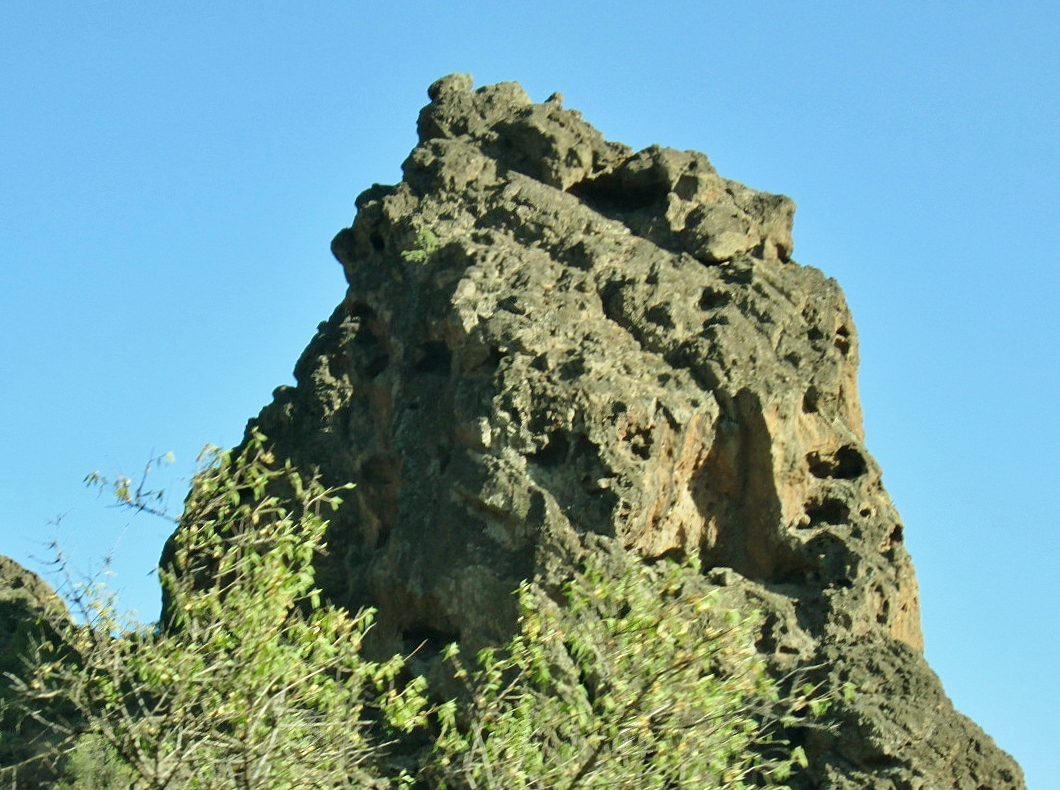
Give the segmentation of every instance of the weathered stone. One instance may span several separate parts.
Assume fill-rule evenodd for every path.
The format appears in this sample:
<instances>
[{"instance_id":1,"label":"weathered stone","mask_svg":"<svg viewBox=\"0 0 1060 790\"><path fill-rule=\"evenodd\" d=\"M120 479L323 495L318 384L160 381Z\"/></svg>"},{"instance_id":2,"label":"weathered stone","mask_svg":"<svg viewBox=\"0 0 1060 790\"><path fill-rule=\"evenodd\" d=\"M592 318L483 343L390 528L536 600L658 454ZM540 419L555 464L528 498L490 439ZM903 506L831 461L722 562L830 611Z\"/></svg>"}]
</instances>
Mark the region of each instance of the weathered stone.
<instances>
[{"instance_id":1,"label":"weathered stone","mask_svg":"<svg viewBox=\"0 0 1060 790\"><path fill-rule=\"evenodd\" d=\"M327 482L359 485L336 517L319 580L335 601L379 607L378 634L393 647L437 646L458 638L470 649L508 637L515 623L513 590L524 577L557 583L595 535L653 558L699 556L710 580L767 615L760 645L780 669L823 663L831 685L852 681L860 693L835 709L843 728L838 738L813 740L807 786L835 788L1023 787L1020 770L979 728L955 712L923 658L916 580L897 513L881 482L881 471L865 447L856 379L859 345L851 316L836 281L791 260L794 203L719 177L703 154L653 147L639 153L607 140L556 97L535 105L515 82L472 90L470 76L454 75L432 85L418 124L420 139L397 186L374 186L357 198L358 217L332 244L350 285L345 298L308 346L295 368L297 387L281 387L255 422L297 464L320 467ZM406 256L428 229L438 244Z\"/></svg>"},{"instance_id":2,"label":"weathered stone","mask_svg":"<svg viewBox=\"0 0 1060 790\"><path fill-rule=\"evenodd\" d=\"M61 617L66 617L66 607L53 588L38 575L22 566L11 558L0 555L0 684L4 683L4 674L19 670L22 664L21 651L28 646L27 640L35 634L43 635L42 628L57 615Z\"/></svg>"},{"instance_id":3,"label":"weathered stone","mask_svg":"<svg viewBox=\"0 0 1060 790\"><path fill-rule=\"evenodd\" d=\"M9 675L20 676L24 671L26 653L38 642L58 643L55 622L68 616L66 606L48 583L39 576L8 557L0 555L0 704L8 699L13 691ZM14 787L14 777L18 777L18 787L49 787L55 778L54 765L41 758L50 754L55 735L47 727L0 706L0 783Z\"/></svg>"}]
</instances>

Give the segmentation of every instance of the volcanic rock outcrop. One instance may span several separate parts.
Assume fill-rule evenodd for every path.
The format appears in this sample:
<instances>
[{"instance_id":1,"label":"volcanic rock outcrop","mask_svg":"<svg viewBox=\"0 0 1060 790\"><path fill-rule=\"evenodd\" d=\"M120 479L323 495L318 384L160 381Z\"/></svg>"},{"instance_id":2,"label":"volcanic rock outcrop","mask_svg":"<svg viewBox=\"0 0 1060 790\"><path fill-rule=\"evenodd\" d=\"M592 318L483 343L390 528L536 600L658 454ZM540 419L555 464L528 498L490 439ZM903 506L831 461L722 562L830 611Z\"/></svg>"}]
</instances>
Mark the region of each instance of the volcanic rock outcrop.
<instances>
[{"instance_id":1,"label":"volcanic rock outcrop","mask_svg":"<svg viewBox=\"0 0 1060 790\"><path fill-rule=\"evenodd\" d=\"M358 484L336 517L318 580L334 601L378 607L378 634L395 649L460 641L471 649L509 637L516 619L513 591L525 577L559 583L574 560L600 542L614 542L646 558L699 556L705 573L733 602L767 614L759 645L779 671L815 664L831 688L850 681L858 692L832 709L839 730L806 743L812 761L803 786L825 788L1022 788L1022 771L975 725L955 711L923 658L915 573L903 541L903 524L881 483L881 470L865 447L856 381L859 345L850 313L836 281L792 260L793 202L720 177L704 154L654 147L638 152L607 140L556 96L534 104L515 82L473 89L470 76L452 75L433 84L418 121L419 143L404 164L401 184L371 187L357 198L357 219L332 242L350 287L295 366L296 387L281 387L254 423L300 465L319 467L326 482Z\"/></svg>"},{"instance_id":2,"label":"volcanic rock outcrop","mask_svg":"<svg viewBox=\"0 0 1060 790\"><path fill-rule=\"evenodd\" d=\"M9 557L0 554L0 684L5 673L18 671L21 667L20 653L26 646L26 642L34 632L46 627L45 624L56 616L63 617L67 614L65 605L49 584L37 574L27 569Z\"/></svg>"},{"instance_id":3,"label":"volcanic rock outcrop","mask_svg":"<svg viewBox=\"0 0 1060 790\"><path fill-rule=\"evenodd\" d=\"M48 754L51 735L47 727L18 715L2 706L12 689L9 673L18 677L24 670L25 655L35 643L45 641L56 644L58 636L53 624L69 616L66 606L47 582L9 557L0 554L0 781L5 786L15 786L13 775L17 774L22 787L48 786L55 779L51 766L33 758ZM24 763L18 772L12 767Z\"/></svg>"}]
</instances>

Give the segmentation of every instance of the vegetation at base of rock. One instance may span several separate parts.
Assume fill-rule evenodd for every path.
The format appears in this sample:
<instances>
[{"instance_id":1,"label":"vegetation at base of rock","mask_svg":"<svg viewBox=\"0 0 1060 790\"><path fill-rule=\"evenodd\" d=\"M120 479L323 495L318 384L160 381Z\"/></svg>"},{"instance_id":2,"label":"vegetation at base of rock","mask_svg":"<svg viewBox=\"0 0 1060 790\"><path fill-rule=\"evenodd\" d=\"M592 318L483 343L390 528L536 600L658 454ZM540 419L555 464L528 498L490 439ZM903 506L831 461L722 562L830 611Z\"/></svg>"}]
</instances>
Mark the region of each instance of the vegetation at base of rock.
<instances>
[{"instance_id":1,"label":"vegetation at base of rock","mask_svg":"<svg viewBox=\"0 0 1060 790\"><path fill-rule=\"evenodd\" d=\"M654 789L776 786L807 760L802 750L772 737L772 724L792 721L820 704L808 687L785 699L754 646L757 617L720 609L715 594L701 592L698 569L664 561L652 568L626 555L612 557L609 569L594 559L567 586L562 604L527 582L520 588L521 631L503 651L488 649L479 654L480 670L469 672L454 645L448 654L472 701L462 716L448 721L439 741L441 755L436 770L446 788Z\"/></svg>"},{"instance_id":2,"label":"vegetation at base of rock","mask_svg":"<svg viewBox=\"0 0 1060 790\"><path fill-rule=\"evenodd\" d=\"M356 615L321 604L314 583L312 559L323 547L327 511L338 505L337 489L326 489L315 479L303 479L289 464L276 467L261 435L254 435L239 456L216 451L195 480L176 539L173 567L161 569L174 621L163 632L125 621L116 614L113 597L92 584L75 591L73 601L86 623L68 626L62 636L74 655L64 660L51 660L42 653L31 673L15 683L24 713L45 720L83 754L86 743L75 738L88 733L107 759L115 758L135 775L135 788L252 788L345 787L384 751L379 735L425 724L423 681L396 682L404 664L400 656L380 664L363 659L359 648L373 617L368 609ZM266 490L280 481L290 492L289 505ZM54 716L56 698L64 701L75 716ZM94 771L100 766L69 762L72 772Z\"/></svg>"},{"instance_id":3,"label":"vegetation at base of rock","mask_svg":"<svg viewBox=\"0 0 1060 790\"><path fill-rule=\"evenodd\" d=\"M55 785L55 790L112 790L112 788L126 788L135 785L137 773L122 757L120 753L100 735L87 733L78 737L66 755L61 778Z\"/></svg>"},{"instance_id":4,"label":"vegetation at base of rock","mask_svg":"<svg viewBox=\"0 0 1060 790\"><path fill-rule=\"evenodd\" d=\"M113 595L93 582L76 587L71 598L81 622L64 619L53 624L57 638L36 643L24 671L9 674L17 712L48 727L53 737L42 759L60 767L50 787L222 790L371 787L478 788L688 788L778 786L806 757L774 736L774 724L794 722L814 705L807 688L783 697L754 648L755 618L725 611L706 590L697 568L662 562L651 568L625 552L588 554L580 570L556 599L529 581L520 588L520 631L504 648L483 651L470 669L454 645L446 651L453 673L467 687L465 698L440 704L429 702L425 680L412 675L403 656L372 662L360 650L374 612L351 613L321 602L312 563L325 548L326 513L339 505L340 491L277 461L260 433L252 433L240 453L212 451L192 484L168 566L160 571L169 600L166 628L143 626L118 616ZM8 766L3 781L20 788L17 767ZM137 500L118 485L118 500L136 508ZM406 760L390 760L390 747L400 741Z\"/></svg>"}]
</instances>

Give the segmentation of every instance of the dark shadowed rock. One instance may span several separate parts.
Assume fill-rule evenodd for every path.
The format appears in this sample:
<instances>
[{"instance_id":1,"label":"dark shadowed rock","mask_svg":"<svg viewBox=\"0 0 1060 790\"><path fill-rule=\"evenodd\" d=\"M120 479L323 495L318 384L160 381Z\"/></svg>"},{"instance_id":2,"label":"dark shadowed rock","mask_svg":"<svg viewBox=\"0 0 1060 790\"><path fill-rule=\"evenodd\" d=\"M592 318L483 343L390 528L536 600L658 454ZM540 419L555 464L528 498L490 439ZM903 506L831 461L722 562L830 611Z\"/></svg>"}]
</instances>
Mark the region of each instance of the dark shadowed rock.
<instances>
[{"instance_id":1,"label":"dark shadowed rock","mask_svg":"<svg viewBox=\"0 0 1060 790\"><path fill-rule=\"evenodd\" d=\"M850 681L858 694L835 708L840 733L807 741L812 763L806 787L839 788L1022 788L1021 770L979 728L955 711L923 659L916 577L904 541L904 526L881 482L881 470L865 447L857 388L858 342L851 316L836 281L792 260L793 201L722 178L704 155L653 146L638 153L606 139L557 98L535 105L515 82L472 89L470 76L454 75L434 84L418 122L420 141L406 161L400 185L371 187L357 199L358 217L332 243L350 286L296 365L297 387L281 387L255 422L298 464L320 467L327 482L359 484L336 518L319 579L333 599L379 607L379 636L392 648L435 647L457 638L470 649L508 637L515 623L514 589L524 577L557 584L592 542L603 538L651 558L696 556L732 602L767 613L760 644L779 670L820 663L833 688Z\"/></svg>"},{"instance_id":2,"label":"dark shadowed rock","mask_svg":"<svg viewBox=\"0 0 1060 790\"><path fill-rule=\"evenodd\" d=\"M30 639L53 635L47 624L57 617L66 617L66 607L53 588L38 575L22 566L11 558L0 555L0 684L4 683L4 674L21 670L21 654L28 646Z\"/></svg>"},{"instance_id":3,"label":"dark shadowed rock","mask_svg":"<svg viewBox=\"0 0 1060 790\"><path fill-rule=\"evenodd\" d=\"M54 624L68 616L66 607L50 585L39 576L8 557L0 555L0 781L5 787L18 776L19 787L29 788L49 786L54 779L54 766L40 758L50 755L54 738L50 730L37 722L4 707L4 702L10 698L12 687L10 675L20 676L24 671L26 654L37 643L59 644Z\"/></svg>"}]
</instances>

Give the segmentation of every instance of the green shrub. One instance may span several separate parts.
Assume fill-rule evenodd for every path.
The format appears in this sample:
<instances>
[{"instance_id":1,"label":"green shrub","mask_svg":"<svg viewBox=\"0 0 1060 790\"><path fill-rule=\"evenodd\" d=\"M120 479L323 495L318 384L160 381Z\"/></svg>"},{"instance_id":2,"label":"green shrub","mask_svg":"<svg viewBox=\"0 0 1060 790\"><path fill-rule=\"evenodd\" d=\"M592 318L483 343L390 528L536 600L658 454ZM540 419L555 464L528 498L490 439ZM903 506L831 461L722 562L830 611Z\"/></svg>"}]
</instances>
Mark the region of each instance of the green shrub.
<instances>
[{"instance_id":1,"label":"green shrub","mask_svg":"<svg viewBox=\"0 0 1060 790\"><path fill-rule=\"evenodd\" d=\"M480 670L469 672L454 646L448 653L472 700L465 715L452 708L439 743L435 778L440 787L518 790L523 788L586 789L740 788L781 783L806 758L802 752L774 739L771 726L808 705L807 688L784 700L754 648L755 616L741 617L718 606L715 595L701 592L703 581L696 567L664 562L652 568L629 556L610 559L623 567L606 571L602 562L593 561L567 586L562 606L529 583L520 588L521 631L503 651L485 650L479 656Z\"/></svg>"},{"instance_id":2,"label":"green shrub","mask_svg":"<svg viewBox=\"0 0 1060 790\"><path fill-rule=\"evenodd\" d=\"M64 771L58 788L161 790L299 790L397 785L456 790L591 790L778 787L807 758L775 735L778 727L825 705L806 688L784 695L754 648L757 619L724 609L695 566L661 562L651 567L627 553L591 554L557 600L529 581L520 587L521 629L504 648L484 651L470 670L454 645L446 653L467 694L460 700L430 707L423 678L411 678L402 656L378 663L361 655L362 641L373 620L370 609L355 614L323 604L314 583L314 561L325 549L326 513L339 505L340 489L327 489L274 458L261 435L253 432L241 453L212 451L194 482L160 576L167 596L167 626L162 630L121 619L109 591L92 583L76 588L72 600L81 622L56 622L58 650L45 642L29 653L30 669L10 679L20 713L51 728L51 761ZM156 496L122 477L113 482L94 474L89 482L112 488L120 503L152 512ZM403 739L402 768L389 759L388 747Z\"/></svg>"},{"instance_id":3,"label":"green shrub","mask_svg":"<svg viewBox=\"0 0 1060 790\"><path fill-rule=\"evenodd\" d=\"M87 734L78 738L66 755L60 777L53 790L113 790L133 786L137 775L125 762L114 748L97 734Z\"/></svg>"},{"instance_id":4,"label":"green shrub","mask_svg":"<svg viewBox=\"0 0 1060 790\"><path fill-rule=\"evenodd\" d=\"M405 662L399 657L377 664L360 656L361 641L372 621L371 610L354 615L322 604L314 584L313 560L322 549L327 522L322 513L339 506L338 490L325 490L316 479L305 480L288 464L277 467L261 436L254 434L239 457L217 451L195 479L175 541L172 567L161 571L173 622L163 633L121 620L108 593L89 584L74 596L87 624L65 628L64 639L74 649L75 660L42 661L19 687L24 708L39 710L42 702L60 697L75 709L79 723L52 720L52 727L73 737L82 730L136 776L136 787L236 788L269 790L348 787L352 777L368 777L384 748L374 734L378 729L407 730L424 723L423 682L396 683ZM278 485L285 489L290 506L270 492Z\"/></svg>"},{"instance_id":5,"label":"green shrub","mask_svg":"<svg viewBox=\"0 0 1060 790\"><path fill-rule=\"evenodd\" d=\"M401 251L401 256L406 262L421 263L426 262L440 247L440 243L436 234L429 229L423 229L416 234L413 246L409 249Z\"/></svg>"}]
</instances>

